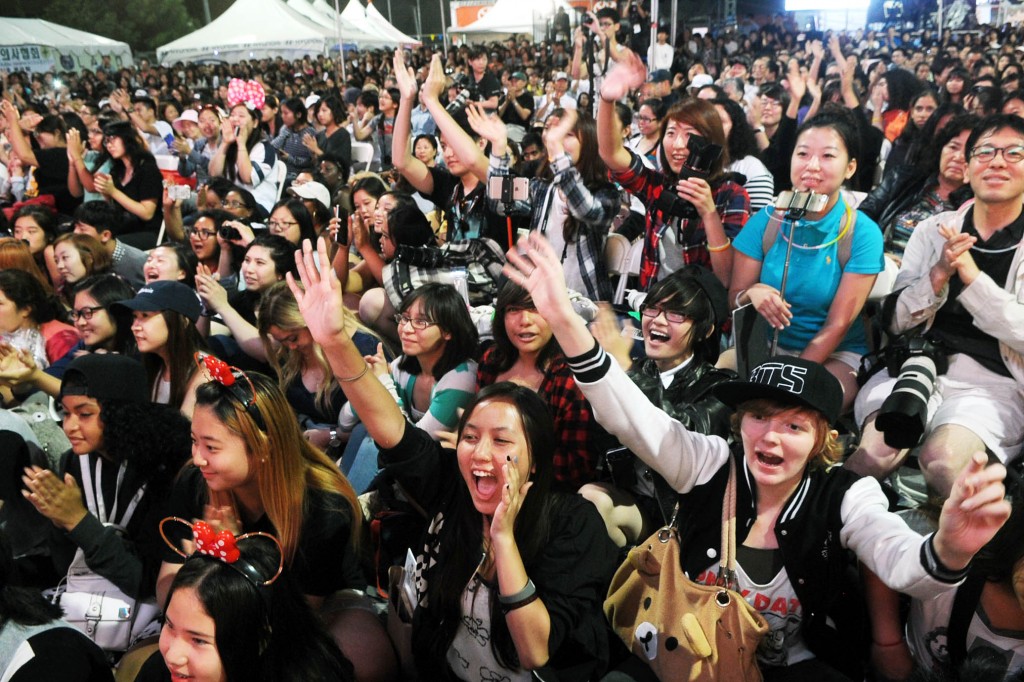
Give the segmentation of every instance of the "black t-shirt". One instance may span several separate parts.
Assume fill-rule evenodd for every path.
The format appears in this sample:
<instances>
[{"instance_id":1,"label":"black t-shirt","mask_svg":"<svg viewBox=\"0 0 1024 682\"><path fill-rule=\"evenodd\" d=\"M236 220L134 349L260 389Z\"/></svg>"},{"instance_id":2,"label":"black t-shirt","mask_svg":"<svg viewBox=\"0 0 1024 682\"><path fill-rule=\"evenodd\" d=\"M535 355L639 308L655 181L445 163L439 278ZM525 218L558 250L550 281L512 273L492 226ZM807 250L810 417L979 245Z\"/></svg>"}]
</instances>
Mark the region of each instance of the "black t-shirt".
<instances>
[{"instance_id":1,"label":"black t-shirt","mask_svg":"<svg viewBox=\"0 0 1024 682\"><path fill-rule=\"evenodd\" d=\"M775 134L771 139L768 147L761 152L761 159L773 176L775 192L793 189L790 174L792 153L795 145L797 125L795 120L783 114Z\"/></svg>"},{"instance_id":2,"label":"black t-shirt","mask_svg":"<svg viewBox=\"0 0 1024 682\"><path fill-rule=\"evenodd\" d=\"M930 334L944 342L952 353L965 353L987 369L1001 376L1008 377L1012 376L1002 360L998 339L985 333L975 326L973 316L958 300L965 286L959 277L953 275L950 279L947 300L937 312ZM973 224L973 207L965 214L962 232L977 237L978 241L970 252L980 270L988 275L998 286L1003 286L1007 280L1017 247L1024 234L1024 212L1009 225L997 231L986 241L982 240Z\"/></svg>"},{"instance_id":3,"label":"black t-shirt","mask_svg":"<svg viewBox=\"0 0 1024 682\"><path fill-rule=\"evenodd\" d=\"M289 569L300 591L305 595L326 596L345 588L364 588L366 583L358 564L358 559L350 541L353 532L351 512L346 501L339 494L317 489L307 489L304 518L301 525L299 545ZM188 519L203 518L208 493L206 483L199 469L190 465L180 475L171 493L169 504L170 515ZM277 533L265 514L257 522L243 526L243 532ZM188 537L188 529L178 524L169 524L166 529L170 538L180 540ZM167 546L162 560L172 563L183 563L183 558Z\"/></svg>"},{"instance_id":4,"label":"black t-shirt","mask_svg":"<svg viewBox=\"0 0 1024 682\"><path fill-rule=\"evenodd\" d=\"M489 70L485 70L484 74L479 81L475 81L475 76L471 74L471 78L474 84L471 91L473 101L484 101L501 94L501 85L499 80Z\"/></svg>"},{"instance_id":5,"label":"black t-shirt","mask_svg":"<svg viewBox=\"0 0 1024 682\"><path fill-rule=\"evenodd\" d=\"M32 175L36 183L39 196L53 195L57 209L61 214L72 215L81 201L70 194L68 187L68 181L69 163L67 157L67 149L63 147L45 149L35 149L34 153L39 165L33 169Z\"/></svg>"},{"instance_id":6,"label":"black t-shirt","mask_svg":"<svg viewBox=\"0 0 1024 682\"><path fill-rule=\"evenodd\" d=\"M131 179L126 185L122 185L120 177L114 177L115 186L131 199L138 202L152 200L156 202L156 209L149 221L144 221L128 211L123 211L123 233L146 232L158 233L162 219L161 207L163 188L163 179L159 169L154 161L147 159L137 164Z\"/></svg>"},{"instance_id":7,"label":"black t-shirt","mask_svg":"<svg viewBox=\"0 0 1024 682\"><path fill-rule=\"evenodd\" d=\"M534 97L525 91L515 99L518 103L527 113L526 117L522 118L517 111L513 103L510 101L501 118L507 124L511 124L526 127L531 119L534 109Z\"/></svg>"},{"instance_id":8,"label":"black t-shirt","mask_svg":"<svg viewBox=\"0 0 1024 682\"><path fill-rule=\"evenodd\" d=\"M347 169L351 166L351 138L348 131L344 127L339 127L335 132L328 137L323 131L318 134L318 144L324 153L324 155L330 155L342 159Z\"/></svg>"},{"instance_id":9,"label":"black t-shirt","mask_svg":"<svg viewBox=\"0 0 1024 682\"><path fill-rule=\"evenodd\" d=\"M504 250L509 248L509 241L506 219L487 208L484 183L480 183L465 197L460 179L444 169L429 168L434 185L434 191L425 197L443 210L448 224L446 241L476 237L485 237L494 240Z\"/></svg>"}]
</instances>

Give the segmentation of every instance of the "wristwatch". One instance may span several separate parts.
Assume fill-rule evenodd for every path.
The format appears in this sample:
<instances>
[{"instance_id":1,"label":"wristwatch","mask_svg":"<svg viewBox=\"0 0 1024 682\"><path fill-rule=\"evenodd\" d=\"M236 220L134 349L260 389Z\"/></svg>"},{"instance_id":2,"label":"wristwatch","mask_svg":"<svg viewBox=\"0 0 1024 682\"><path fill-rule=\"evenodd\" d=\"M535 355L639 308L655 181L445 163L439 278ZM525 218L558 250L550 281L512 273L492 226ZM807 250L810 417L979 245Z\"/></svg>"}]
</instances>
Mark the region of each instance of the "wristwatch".
<instances>
[{"instance_id":1,"label":"wristwatch","mask_svg":"<svg viewBox=\"0 0 1024 682\"><path fill-rule=\"evenodd\" d=\"M336 428L332 428L329 432L330 437L329 446L336 447L342 443L338 437L338 432Z\"/></svg>"}]
</instances>

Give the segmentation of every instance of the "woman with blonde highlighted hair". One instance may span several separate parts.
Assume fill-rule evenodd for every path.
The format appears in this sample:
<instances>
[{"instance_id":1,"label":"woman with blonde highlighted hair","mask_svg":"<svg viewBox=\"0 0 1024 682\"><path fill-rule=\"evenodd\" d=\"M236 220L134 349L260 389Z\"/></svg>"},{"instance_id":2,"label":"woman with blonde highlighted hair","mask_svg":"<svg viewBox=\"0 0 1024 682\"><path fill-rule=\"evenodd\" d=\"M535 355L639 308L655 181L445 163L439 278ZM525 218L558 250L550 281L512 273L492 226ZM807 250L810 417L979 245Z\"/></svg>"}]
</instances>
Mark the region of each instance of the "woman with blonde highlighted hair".
<instances>
[{"instance_id":1,"label":"woman with blonde highlighted hair","mask_svg":"<svg viewBox=\"0 0 1024 682\"><path fill-rule=\"evenodd\" d=\"M299 424L305 431L305 436L320 447L326 447L331 438L330 431L337 422L339 412L345 401L344 395L332 373L322 350L309 334L306 323L291 292L285 283L281 282L270 287L262 297L257 313L257 327L268 359L279 379L278 385L299 417ZM354 313L346 311L346 328L353 336L365 355L376 354L382 339L362 324Z\"/></svg>"}]
</instances>

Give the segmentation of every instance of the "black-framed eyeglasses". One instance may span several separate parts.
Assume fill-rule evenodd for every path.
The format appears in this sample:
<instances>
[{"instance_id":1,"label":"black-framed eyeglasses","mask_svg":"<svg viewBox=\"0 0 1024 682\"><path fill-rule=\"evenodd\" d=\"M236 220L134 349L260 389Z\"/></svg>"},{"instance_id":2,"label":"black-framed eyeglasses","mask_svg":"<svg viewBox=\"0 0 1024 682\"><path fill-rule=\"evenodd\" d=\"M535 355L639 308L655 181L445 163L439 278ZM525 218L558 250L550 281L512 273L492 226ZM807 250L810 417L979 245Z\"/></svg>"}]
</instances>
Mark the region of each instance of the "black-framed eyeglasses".
<instances>
[{"instance_id":1,"label":"black-framed eyeglasses","mask_svg":"<svg viewBox=\"0 0 1024 682\"><path fill-rule=\"evenodd\" d=\"M223 206L228 208L237 209L247 208L247 206L244 202L236 200L230 200L223 202Z\"/></svg>"},{"instance_id":2,"label":"black-framed eyeglasses","mask_svg":"<svg viewBox=\"0 0 1024 682\"><path fill-rule=\"evenodd\" d=\"M217 232L216 230L206 230L192 227L194 228L187 228L185 231L186 235L189 237L196 235L203 239L207 239L212 238L216 236Z\"/></svg>"},{"instance_id":3,"label":"black-framed eyeglasses","mask_svg":"<svg viewBox=\"0 0 1024 682\"><path fill-rule=\"evenodd\" d=\"M1014 164L1019 163L1024 159L1024 145L1016 145L1005 147L996 147L988 145L974 147L971 151L970 158L975 159L982 163L989 163L994 160L998 153L1001 153L1005 162Z\"/></svg>"},{"instance_id":4,"label":"black-framed eyeglasses","mask_svg":"<svg viewBox=\"0 0 1024 682\"><path fill-rule=\"evenodd\" d=\"M634 116L634 119L640 122L646 123L650 123L655 122L658 120L656 117L647 117L637 115L639 116Z\"/></svg>"},{"instance_id":5,"label":"black-framed eyeglasses","mask_svg":"<svg viewBox=\"0 0 1024 682\"><path fill-rule=\"evenodd\" d=\"M104 306L94 306L90 307L84 307L77 309L70 310L71 317L76 321L83 318L86 322L90 321L95 313L101 310L105 310Z\"/></svg>"},{"instance_id":6,"label":"black-framed eyeglasses","mask_svg":"<svg viewBox=\"0 0 1024 682\"><path fill-rule=\"evenodd\" d=\"M267 224L268 229L273 233L285 231L292 226L298 225L298 221L284 221L270 220Z\"/></svg>"},{"instance_id":7,"label":"black-framed eyeglasses","mask_svg":"<svg viewBox=\"0 0 1024 682\"><path fill-rule=\"evenodd\" d=\"M680 312L669 310L660 306L651 304L653 305L642 305L640 311L642 316L653 319L657 318L659 315L664 314L667 321L674 324L681 324L691 319L690 317Z\"/></svg>"},{"instance_id":8,"label":"black-framed eyeglasses","mask_svg":"<svg viewBox=\"0 0 1024 682\"><path fill-rule=\"evenodd\" d=\"M421 318L412 318L405 314L398 314L393 317L396 325L400 327L407 324L412 326L414 330L421 331L437 324L436 322Z\"/></svg>"}]
</instances>

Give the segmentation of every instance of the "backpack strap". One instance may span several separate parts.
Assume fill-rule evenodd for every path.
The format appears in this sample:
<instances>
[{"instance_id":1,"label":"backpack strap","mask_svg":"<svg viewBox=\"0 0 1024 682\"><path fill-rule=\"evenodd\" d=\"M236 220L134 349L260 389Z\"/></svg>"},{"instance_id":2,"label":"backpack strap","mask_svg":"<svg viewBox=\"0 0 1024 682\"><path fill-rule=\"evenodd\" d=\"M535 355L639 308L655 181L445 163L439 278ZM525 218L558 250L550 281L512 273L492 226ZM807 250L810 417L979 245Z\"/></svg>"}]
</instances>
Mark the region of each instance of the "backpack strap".
<instances>
[{"instance_id":1,"label":"backpack strap","mask_svg":"<svg viewBox=\"0 0 1024 682\"><path fill-rule=\"evenodd\" d=\"M969 626L974 614L984 586L985 580L983 575L976 571L969 574L965 580L957 589L950 616L947 632L947 644L951 668L955 671L963 664L967 656L966 640Z\"/></svg>"},{"instance_id":2,"label":"backpack strap","mask_svg":"<svg viewBox=\"0 0 1024 682\"><path fill-rule=\"evenodd\" d=\"M837 258L842 271L852 255L853 239L858 213L855 209L850 209L847 203L848 210L844 213L843 221L849 221L847 226L840 225L841 236L837 244ZM785 209L774 209L762 236L762 253L766 256L779 234L785 214ZM845 197L840 199L845 202Z\"/></svg>"}]
</instances>

